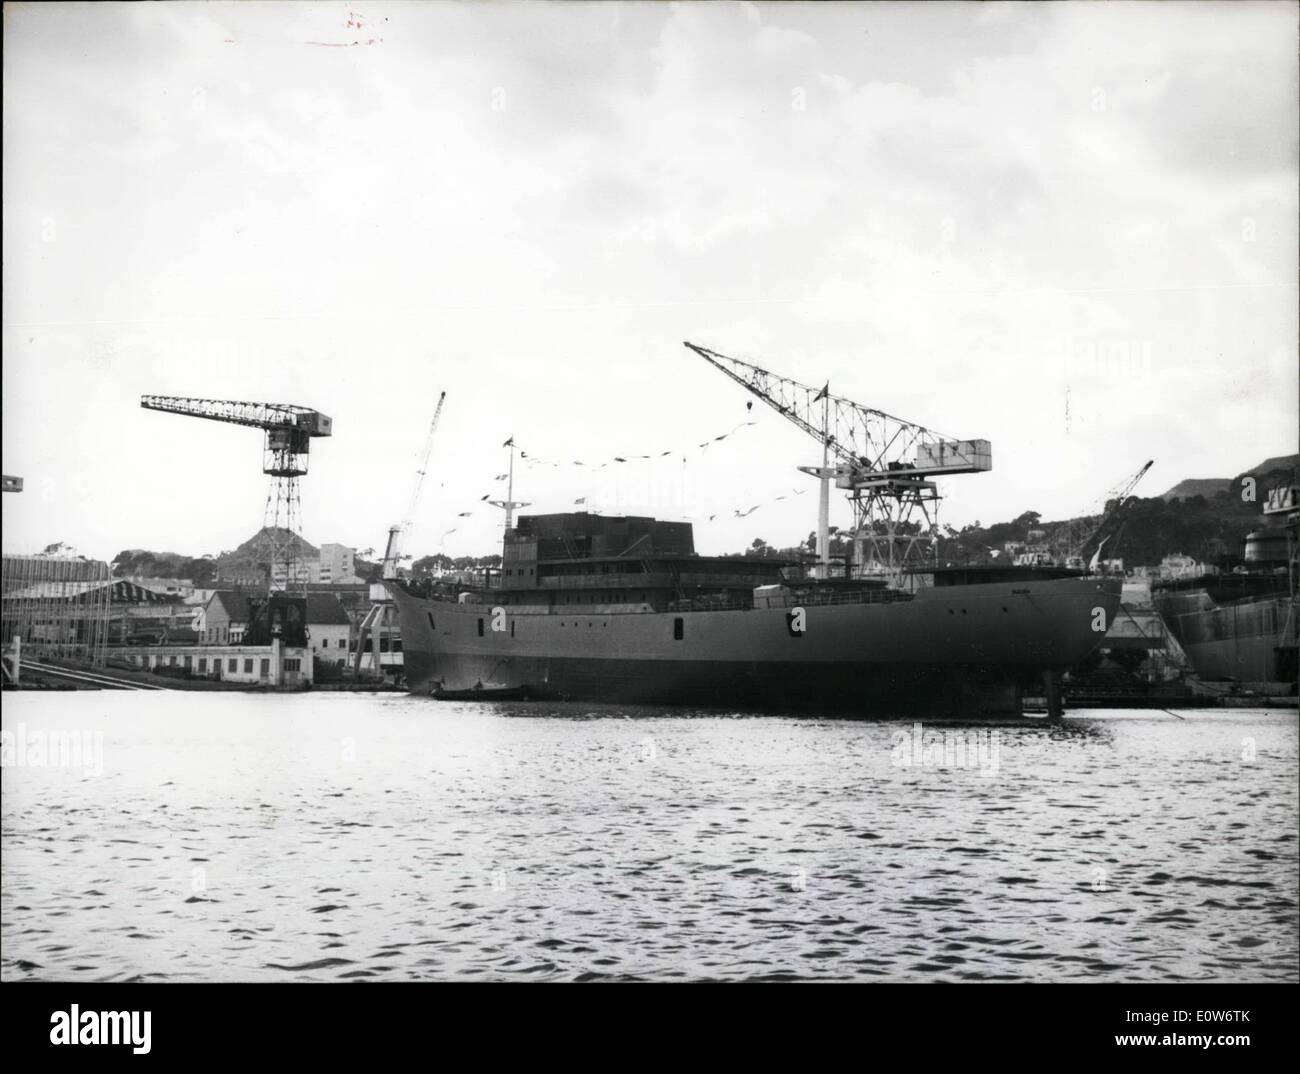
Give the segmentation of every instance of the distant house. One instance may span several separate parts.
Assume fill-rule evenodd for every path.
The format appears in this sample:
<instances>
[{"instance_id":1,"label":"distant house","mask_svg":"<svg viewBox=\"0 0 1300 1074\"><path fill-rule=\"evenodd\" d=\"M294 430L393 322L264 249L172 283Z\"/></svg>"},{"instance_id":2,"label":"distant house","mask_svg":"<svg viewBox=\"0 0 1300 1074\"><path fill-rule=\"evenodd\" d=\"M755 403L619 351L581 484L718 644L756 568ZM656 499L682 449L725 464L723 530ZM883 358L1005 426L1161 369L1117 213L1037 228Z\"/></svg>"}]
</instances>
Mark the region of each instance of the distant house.
<instances>
[{"instance_id":1,"label":"distant house","mask_svg":"<svg viewBox=\"0 0 1300 1074\"><path fill-rule=\"evenodd\" d=\"M1193 577L1206 572L1207 568L1192 557L1179 553L1174 553L1165 556L1159 565L1158 574L1162 580L1173 580L1189 577Z\"/></svg>"},{"instance_id":2,"label":"distant house","mask_svg":"<svg viewBox=\"0 0 1300 1074\"><path fill-rule=\"evenodd\" d=\"M347 661L349 642L352 629L351 620L345 607L335 595L327 593L309 593L306 598L307 603L306 618L309 642L313 655L324 662L341 663Z\"/></svg>"},{"instance_id":3,"label":"distant house","mask_svg":"<svg viewBox=\"0 0 1300 1074\"><path fill-rule=\"evenodd\" d=\"M219 590L213 593L203 608L202 616L198 622L202 643L222 645L237 644L241 641L248 626L249 602L247 595L236 592Z\"/></svg>"}]
</instances>

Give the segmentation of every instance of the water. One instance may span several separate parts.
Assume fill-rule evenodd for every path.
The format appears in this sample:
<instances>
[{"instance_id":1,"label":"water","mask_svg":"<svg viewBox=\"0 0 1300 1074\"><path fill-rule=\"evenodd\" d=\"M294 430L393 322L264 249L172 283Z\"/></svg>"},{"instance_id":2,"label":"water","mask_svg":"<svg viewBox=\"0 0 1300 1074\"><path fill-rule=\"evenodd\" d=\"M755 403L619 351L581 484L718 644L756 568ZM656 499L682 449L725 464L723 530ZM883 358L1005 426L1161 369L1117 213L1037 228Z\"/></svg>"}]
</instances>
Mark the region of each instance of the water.
<instances>
[{"instance_id":1,"label":"water","mask_svg":"<svg viewBox=\"0 0 1300 1074\"><path fill-rule=\"evenodd\" d=\"M3 726L20 748L3 772L2 979L147 980L631 979L1140 980L1297 980L1297 721L1295 711L1105 712L1070 719L1064 727L999 726L957 756L913 757L910 723L684 713L679 710L437 703L401 695L5 694ZM87 733L88 753L43 767L33 743L52 730Z\"/></svg>"}]
</instances>

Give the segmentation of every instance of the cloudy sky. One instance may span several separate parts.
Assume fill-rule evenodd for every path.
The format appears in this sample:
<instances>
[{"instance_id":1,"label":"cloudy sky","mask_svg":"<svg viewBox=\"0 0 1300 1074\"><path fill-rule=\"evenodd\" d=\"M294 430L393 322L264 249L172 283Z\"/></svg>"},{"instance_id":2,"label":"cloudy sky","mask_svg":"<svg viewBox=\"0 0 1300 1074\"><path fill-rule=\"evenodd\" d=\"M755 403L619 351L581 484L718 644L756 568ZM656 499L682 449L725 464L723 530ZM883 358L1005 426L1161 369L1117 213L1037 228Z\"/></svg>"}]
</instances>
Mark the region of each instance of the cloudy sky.
<instances>
[{"instance_id":1,"label":"cloudy sky","mask_svg":"<svg viewBox=\"0 0 1300 1074\"><path fill-rule=\"evenodd\" d=\"M409 501L419 452L439 390L449 394L410 551L484 554L497 546L501 515L479 499L501 491L505 438L564 467L518 466L516 495L539 510L592 509L694 519L703 552L799 540L815 525L813 482L793 468L819 460L816 443L756 404L757 422L701 453L695 445L750 419L743 392L680 345L689 339L951 434L993 441L994 471L945 481L944 522L994 521L1033 508L1052 518L1086 511L1149 457L1158 460L1141 491L1153 496L1185 477L1228 476L1297 446L1297 5L1290 3L829 4L407 3L8 4L5 9L4 118L3 468L27 486L4 500L4 550L31 551L58 540L104 558L127 546L208 554L234 547L260 526L266 493L257 431L141 410L143 392L300 403L333 416L335 436L316 442L303 493L306 538L378 547ZM593 469L600 460L668 450L669 459Z\"/></svg>"}]
</instances>

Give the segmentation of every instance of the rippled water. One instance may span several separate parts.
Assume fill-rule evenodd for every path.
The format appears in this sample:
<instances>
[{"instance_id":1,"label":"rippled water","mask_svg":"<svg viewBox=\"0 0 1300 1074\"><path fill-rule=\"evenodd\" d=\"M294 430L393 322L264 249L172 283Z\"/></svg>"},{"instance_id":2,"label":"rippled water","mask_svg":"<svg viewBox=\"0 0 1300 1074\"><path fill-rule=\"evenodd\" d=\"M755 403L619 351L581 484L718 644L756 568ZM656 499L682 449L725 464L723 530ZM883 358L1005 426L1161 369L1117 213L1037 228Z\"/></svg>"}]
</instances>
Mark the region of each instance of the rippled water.
<instances>
[{"instance_id":1,"label":"rippled water","mask_svg":"<svg viewBox=\"0 0 1300 1074\"><path fill-rule=\"evenodd\" d=\"M1295 711L1107 712L1072 717L1063 727L1001 726L981 769L911 749L911 723L686 713L676 710L438 703L406 696L81 693L5 695L4 727L19 748L3 773L3 979L164 980L540 979L1295 980L1297 975L1297 719ZM80 765L41 766L33 743L52 730L90 734Z\"/></svg>"}]
</instances>

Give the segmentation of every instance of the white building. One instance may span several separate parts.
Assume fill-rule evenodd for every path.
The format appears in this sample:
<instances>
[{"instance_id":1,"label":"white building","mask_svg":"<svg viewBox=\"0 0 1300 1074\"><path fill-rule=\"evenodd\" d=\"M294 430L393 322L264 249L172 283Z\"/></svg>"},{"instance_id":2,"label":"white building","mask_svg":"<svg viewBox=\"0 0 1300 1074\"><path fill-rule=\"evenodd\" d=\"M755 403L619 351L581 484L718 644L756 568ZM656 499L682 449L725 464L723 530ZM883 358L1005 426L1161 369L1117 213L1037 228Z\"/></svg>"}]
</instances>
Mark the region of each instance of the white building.
<instances>
[{"instance_id":1,"label":"white building","mask_svg":"<svg viewBox=\"0 0 1300 1074\"><path fill-rule=\"evenodd\" d=\"M327 543L320 546L319 559L314 565L314 575L309 581L324 584L356 584L362 581L355 575L355 549L339 544Z\"/></svg>"},{"instance_id":2,"label":"white building","mask_svg":"<svg viewBox=\"0 0 1300 1074\"><path fill-rule=\"evenodd\" d=\"M326 663L343 664L347 662L352 629L351 621L346 610L337 598L330 594L310 593L306 599L306 623L310 648L313 656Z\"/></svg>"},{"instance_id":3,"label":"white building","mask_svg":"<svg viewBox=\"0 0 1300 1074\"><path fill-rule=\"evenodd\" d=\"M179 646L113 647L107 650L107 656L112 660L144 670L157 671L162 668L185 677L262 686L293 687L309 686L313 680L313 663L308 649L285 647L277 640L268 646L250 647L226 646Z\"/></svg>"}]
</instances>

